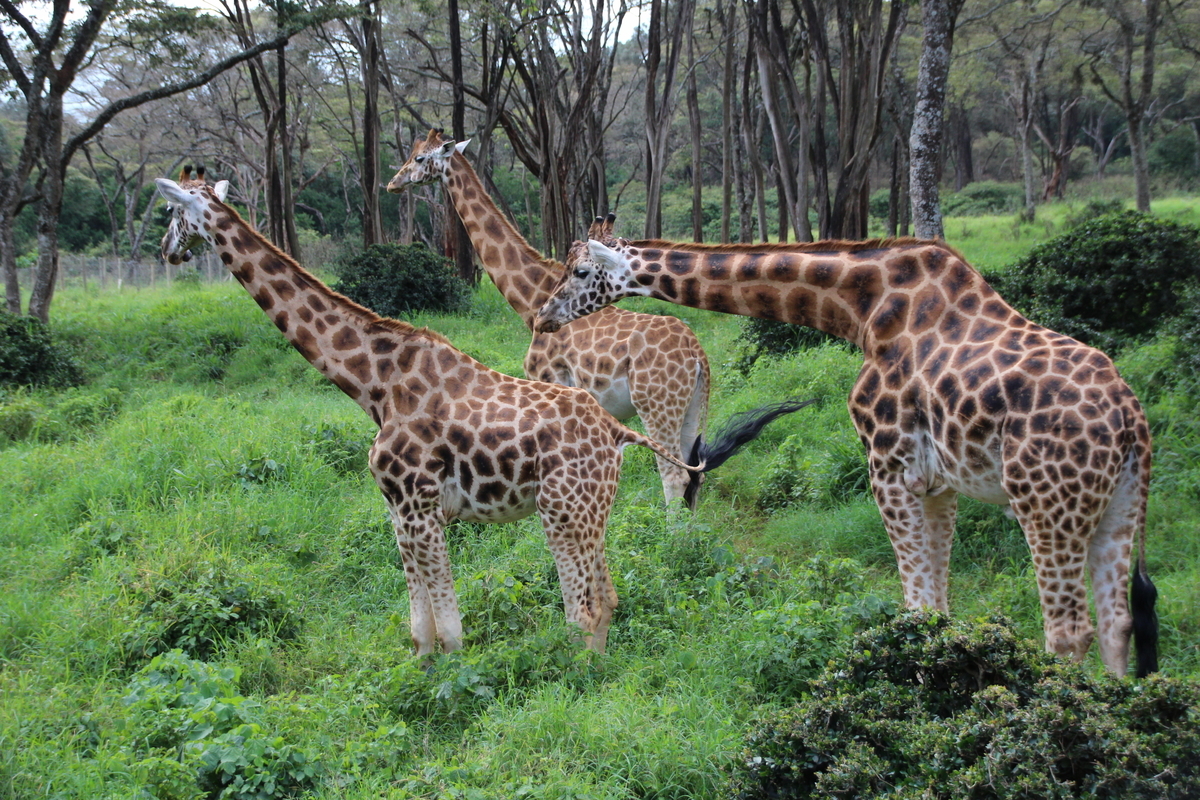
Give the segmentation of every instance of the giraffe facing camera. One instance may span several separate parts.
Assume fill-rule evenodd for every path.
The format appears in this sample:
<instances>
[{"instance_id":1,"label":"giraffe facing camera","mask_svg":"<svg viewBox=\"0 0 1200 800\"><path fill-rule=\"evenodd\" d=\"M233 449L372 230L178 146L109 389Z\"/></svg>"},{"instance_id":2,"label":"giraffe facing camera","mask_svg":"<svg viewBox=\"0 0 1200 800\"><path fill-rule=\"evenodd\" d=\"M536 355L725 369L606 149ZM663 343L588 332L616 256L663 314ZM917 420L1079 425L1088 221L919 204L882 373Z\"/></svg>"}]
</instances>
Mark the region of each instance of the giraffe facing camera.
<instances>
[{"instance_id":1,"label":"giraffe facing camera","mask_svg":"<svg viewBox=\"0 0 1200 800\"><path fill-rule=\"evenodd\" d=\"M430 655L438 642L445 653L461 647L462 627L443 531L449 521L508 522L538 513L557 567L567 620L579 628L588 647L602 653L617 597L604 556L605 529L617 487L624 446L643 445L698 479L774 418L808 405L802 402L766 407L734 419L726 436L698 449L689 466L659 443L620 424L583 389L515 378L492 370L458 350L437 333L381 316L333 291L263 237L223 202L229 182L187 187L166 179L157 179L158 189L172 206L172 217L161 245L163 257L175 264L189 248L205 241L300 354L362 408L380 429L369 454L370 469L389 509L409 591L411 634L418 657Z\"/></svg>"}]
</instances>

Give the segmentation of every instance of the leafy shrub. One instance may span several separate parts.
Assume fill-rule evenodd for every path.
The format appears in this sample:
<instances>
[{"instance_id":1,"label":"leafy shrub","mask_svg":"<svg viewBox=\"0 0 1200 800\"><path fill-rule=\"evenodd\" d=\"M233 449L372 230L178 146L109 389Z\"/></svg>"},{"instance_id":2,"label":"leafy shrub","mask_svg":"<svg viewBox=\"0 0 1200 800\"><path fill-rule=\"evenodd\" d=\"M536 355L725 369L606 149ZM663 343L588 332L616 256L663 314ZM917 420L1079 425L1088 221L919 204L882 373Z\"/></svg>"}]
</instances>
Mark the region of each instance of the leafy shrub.
<instances>
[{"instance_id":1,"label":"leafy shrub","mask_svg":"<svg viewBox=\"0 0 1200 800\"><path fill-rule=\"evenodd\" d=\"M383 316L400 317L407 313L420 310L451 313L468 310L471 294L470 287L450 268L448 260L435 254L422 244L404 245L390 243L370 246L365 250L342 260L335 267L339 278L332 288Z\"/></svg>"},{"instance_id":2,"label":"leafy shrub","mask_svg":"<svg viewBox=\"0 0 1200 800\"><path fill-rule=\"evenodd\" d=\"M308 754L263 729L258 721L262 704L238 693L238 671L234 668L220 668L188 658L177 650L156 657L132 678L114 743L134 776L157 797L207 797L228 800L268 800L291 797L313 787L323 769Z\"/></svg>"},{"instance_id":3,"label":"leafy shrub","mask_svg":"<svg viewBox=\"0 0 1200 800\"><path fill-rule=\"evenodd\" d=\"M237 467L233 477L245 488L250 488L286 478L287 470L285 465L268 456L259 456L242 463Z\"/></svg>"},{"instance_id":4,"label":"leafy shrub","mask_svg":"<svg viewBox=\"0 0 1200 800\"><path fill-rule=\"evenodd\" d=\"M298 621L281 594L232 575L220 573L213 567L188 570L176 578L161 578L142 585L127 581L126 589L141 605L137 618L121 638L127 662L134 663L178 648L196 658L204 659L213 655L227 641L243 635L272 636L282 639L294 638L298 632Z\"/></svg>"},{"instance_id":5,"label":"leafy shrub","mask_svg":"<svg viewBox=\"0 0 1200 800\"><path fill-rule=\"evenodd\" d=\"M776 510L800 503L809 503L827 507L841 504L870 493L869 467L863 446L852 431L843 435L831 437L824 452L815 454L800 435L794 434L788 437L777 450L764 474L758 504L765 510Z\"/></svg>"},{"instance_id":6,"label":"leafy shrub","mask_svg":"<svg viewBox=\"0 0 1200 800\"><path fill-rule=\"evenodd\" d=\"M992 282L1007 300L1037 323L1103 349L1115 348L1151 333L1166 319L1184 312L1184 297L1200 279L1200 232L1196 228L1128 211L1087 220L1066 233L1036 247Z\"/></svg>"},{"instance_id":7,"label":"leafy shrub","mask_svg":"<svg viewBox=\"0 0 1200 800\"><path fill-rule=\"evenodd\" d=\"M853 634L883 623L897 613L894 604L867 592L862 567L852 560L820 557L811 559L799 568L790 580L799 590L799 596L809 599L791 601L754 612L751 625L752 634L743 643L744 662L752 674L751 682L764 698L774 701L799 699L807 691L809 683L830 664L844 660L846 647Z\"/></svg>"},{"instance_id":8,"label":"leafy shrub","mask_svg":"<svg viewBox=\"0 0 1200 800\"><path fill-rule=\"evenodd\" d=\"M115 417L120 410L122 402L121 390L111 387L98 393L81 393L68 396L61 400L54 408L54 416L65 426L71 429L91 429Z\"/></svg>"},{"instance_id":9,"label":"leafy shrub","mask_svg":"<svg viewBox=\"0 0 1200 800\"><path fill-rule=\"evenodd\" d=\"M340 475L346 475L366 471L368 464L368 455L373 442L373 436L363 435L351 426L330 424L304 426L303 431L309 438L305 444L308 449L316 454Z\"/></svg>"},{"instance_id":10,"label":"leafy shrub","mask_svg":"<svg viewBox=\"0 0 1200 800\"><path fill-rule=\"evenodd\" d=\"M1024 190L1020 184L1004 184L993 181L980 181L966 185L960 192L945 195L942 199L942 211L945 216L976 216L1008 213L1020 209L1024 203Z\"/></svg>"},{"instance_id":11,"label":"leafy shrub","mask_svg":"<svg viewBox=\"0 0 1200 800\"><path fill-rule=\"evenodd\" d=\"M199 289L202 283L201 278L200 266L193 268L181 268L175 275L172 282L175 287L186 290L192 290Z\"/></svg>"},{"instance_id":12,"label":"leafy shrub","mask_svg":"<svg viewBox=\"0 0 1200 800\"><path fill-rule=\"evenodd\" d=\"M1021 638L1004 621L955 622L931 612L911 612L857 637L849 657L809 684L810 695L793 706L766 715L751 732L741 761L734 769L734 792L740 798L872 797L985 798L1157 798L1194 796L1200 787L1200 686L1156 676L1136 684L1109 678L1089 678L1079 666L1063 663Z\"/></svg>"},{"instance_id":13,"label":"leafy shrub","mask_svg":"<svg viewBox=\"0 0 1200 800\"><path fill-rule=\"evenodd\" d=\"M29 396L18 393L10 397L5 401L0 403L0 441L19 441L29 438L35 429L40 418L46 414L46 410L42 404Z\"/></svg>"},{"instance_id":14,"label":"leafy shrub","mask_svg":"<svg viewBox=\"0 0 1200 800\"><path fill-rule=\"evenodd\" d=\"M1087 201L1080 211L1069 214L1065 221L1067 227L1073 227L1101 216L1116 214L1125 210L1125 201L1118 199L1102 199L1094 198Z\"/></svg>"},{"instance_id":15,"label":"leafy shrub","mask_svg":"<svg viewBox=\"0 0 1200 800\"><path fill-rule=\"evenodd\" d=\"M65 387L83 384L84 378L82 370L69 348L55 341L48 327L35 318L15 315L0 310L0 385Z\"/></svg>"},{"instance_id":16,"label":"leafy shrub","mask_svg":"<svg viewBox=\"0 0 1200 800\"><path fill-rule=\"evenodd\" d=\"M737 362L737 367L743 375L748 375L758 359L765 356L778 358L828 342L836 342L853 347L842 340L817 329L785 322L750 317L743 320L741 331L735 341L742 346L743 351Z\"/></svg>"}]
</instances>

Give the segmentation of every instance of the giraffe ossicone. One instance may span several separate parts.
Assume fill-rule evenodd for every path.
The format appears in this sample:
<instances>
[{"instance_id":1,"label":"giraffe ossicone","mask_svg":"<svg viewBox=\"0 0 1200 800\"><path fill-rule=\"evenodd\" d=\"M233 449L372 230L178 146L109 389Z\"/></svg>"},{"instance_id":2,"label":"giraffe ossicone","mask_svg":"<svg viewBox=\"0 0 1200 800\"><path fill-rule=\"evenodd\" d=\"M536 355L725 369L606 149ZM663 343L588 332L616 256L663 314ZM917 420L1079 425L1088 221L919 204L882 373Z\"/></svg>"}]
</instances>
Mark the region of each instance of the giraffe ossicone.
<instances>
[{"instance_id":1,"label":"giraffe ossicone","mask_svg":"<svg viewBox=\"0 0 1200 800\"><path fill-rule=\"evenodd\" d=\"M437 333L381 316L333 291L263 237L222 201L229 183L186 185L158 178L158 189L172 206L171 219L161 245L162 256L175 264L188 249L205 241L301 355L363 408L379 429L369 456L370 470L389 508L409 590L411 634L418 657L432 653L439 641L444 652L460 648L463 634L443 530L452 519L502 523L538 513L557 567L567 620L579 628L589 648L602 652L617 598L604 556L604 533L618 481L624 446L643 445L692 475L715 468L727 454L717 445L698 449L694 465L685 464L659 443L620 424L582 389L516 378L491 370L458 350ZM732 452L747 433L808 403L788 403L751 413L733 421L724 449Z\"/></svg>"},{"instance_id":2,"label":"giraffe ossicone","mask_svg":"<svg viewBox=\"0 0 1200 800\"><path fill-rule=\"evenodd\" d=\"M409 156L386 187L389 192L401 193L415 186L440 183L465 227L484 268L495 285L533 334L524 362L524 371L527 378L583 388L593 395L607 411L622 421L639 415L647 434L682 459L705 434L711 381L709 361L697 337L685 323L675 317L639 313L613 308L550 333L533 331L533 318L561 277L563 265L538 253L521 235L494 202L463 153L468 142L445 141L440 130L434 129L423 139L417 139ZM665 502L681 499L694 507L695 493L685 497L690 477L671 462L658 457Z\"/></svg>"},{"instance_id":3,"label":"giraffe ossicone","mask_svg":"<svg viewBox=\"0 0 1200 800\"><path fill-rule=\"evenodd\" d=\"M868 454L872 490L895 551L907 606L947 610L949 559L959 494L1007 506L1022 528L1035 565L1047 650L1081 660L1096 637L1088 606L1084 571L1090 574L1103 663L1116 674L1125 674L1132 630L1139 676L1157 669L1156 591L1146 570L1145 526L1151 455L1150 432L1140 404L1104 353L1031 322L1007 304L957 252L941 242L910 239L795 244L711 245L610 239L574 245L561 283L536 316L535 329L547 332L627 296L649 296L692 307L784 321L819 329L855 343L864 353L863 366L848 401L852 420ZM1131 587L1128 573L1135 540L1139 555Z\"/></svg>"}]
</instances>

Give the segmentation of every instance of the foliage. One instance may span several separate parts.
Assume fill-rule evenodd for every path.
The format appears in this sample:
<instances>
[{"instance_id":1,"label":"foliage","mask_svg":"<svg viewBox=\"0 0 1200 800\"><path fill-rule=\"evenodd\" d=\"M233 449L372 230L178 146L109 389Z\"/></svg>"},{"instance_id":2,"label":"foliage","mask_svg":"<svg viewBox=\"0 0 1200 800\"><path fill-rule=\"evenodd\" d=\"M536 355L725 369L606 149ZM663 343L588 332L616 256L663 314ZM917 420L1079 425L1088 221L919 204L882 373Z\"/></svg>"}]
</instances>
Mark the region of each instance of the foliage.
<instances>
[{"instance_id":1,"label":"foliage","mask_svg":"<svg viewBox=\"0 0 1200 800\"><path fill-rule=\"evenodd\" d=\"M318 425L305 425L303 431L308 438L305 444L310 450L321 458L340 475L346 475L367 470L368 456L374 437L361 435L352 426L323 423Z\"/></svg>"},{"instance_id":2,"label":"foliage","mask_svg":"<svg viewBox=\"0 0 1200 800\"><path fill-rule=\"evenodd\" d=\"M789 436L778 449L768 466L762 480L763 487L758 500L759 506L765 510L778 510L800 502L830 507L864 496L869 496L870 490L869 470L865 450L855 434L829 439L827 451L814 454L803 439L796 435Z\"/></svg>"},{"instance_id":3,"label":"foliage","mask_svg":"<svg viewBox=\"0 0 1200 800\"><path fill-rule=\"evenodd\" d=\"M335 266L339 278L332 288L383 316L398 318L415 311L463 312L470 306L471 288L450 268L448 260L438 256L421 244L405 245L390 243L370 246L361 252L344 258Z\"/></svg>"},{"instance_id":4,"label":"foliage","mask_svg":"<svg viewBox=\"0 0 1200 800\"><path fill-rule=\"evenodd\" d=\"M175 578L144 578L139 581L127 581L125 589L140 606L128 629L121 637L127 663L134 663L178 648L195 658L205 659L215 654L231 639L247 635L274 637L280 639L294 638L298 632L298 618L289 608L282 594L241 576L227 574L212 566L188 569Z\"/></svg>"},{"instance_id":5,"label":"foliage","mask_svg":"<svg viewBox=\"0 0 1200 800\"><path fill-rule=\"evenodd\" d=\"M55 340L47 326L35 318L15 315L0 310L0 385L66 387L84 383L83 371L69 347Z\"/></svg>"},{"instance_id":6,"label":"foliage","mask_svg":"<svg viewBox=\"0 0 1200 800\"><path fill-rule=\"evenodd\" d=\"M1012 212L1021 208L1024 202L1024 189L1018 184L1007 184L989 180L970 183L960 191L942 197L942 213L946 216L960 216L965 217Z\"/></svg>"},{"instance_id":7,"label":"foliage","mask_svg":"<svg viewBox=\"0 0 1200 800\"><path fill-rule=\"evenodd\" d=\"M130 682L111 741L104 743L152 793L154 797L221 798L225 800L268 800L291 797L313 787L322 770L308 753L267 732L257 720L263 704L238 693L238 669L216 667L175 650L153 658Z\"/></svg>"},{"instance_id":8,"label":"foliage","mask_svg":"<svg viewBox=\"0 0 1200 800\"><path fill-rule=\"evenodd\" d=\"M911 612L858 637L846 662L833 665L810 685L811 695L794 705L765 715L750 733L742 760L733 771L738 798L873 797L986 798L1158 798L1190 796L1200 789L1200 687L1161 676L1133 684L1108 678L1090 678L1077 666L1060 663L1020 637L1002 620L952 622L932 612Z\"/></svg>"},{"instance_id":9,"label":"foliage","mask_svg":"<svg viewBox=\"0 0 1200 800\"><path fill-rule=\"evenodd\" d=\"M1183 312L1183 295L1200 280L1200 233L1196 228L1128 211L1084 221L1066 233L1034 248L992 284L1011 304L1034 321L1102 349L1111 350L1151 334L1163 320Z\"/></svg>"},{"instance_id":10,"label":"foliage","mask_svg":"<svg viewBox=\"0 0 1200 800\"><path fill-rule=\"evenodd\" d=\"M780 321L750 317L744 319L738 340L743 346L743 351L737 362L737 367L744 375L748 375L759 358L766 356L778 358L828 342L845 343L840 339L817 329Z\"/></svg>"},{"instance_id":11,"label":"foliage","mask_svg":"<svg viewBox=\"0 0 1200 800\"><path fill-rule=\"evenodd\" d=\"M251 459L238 465L233 477L240 483L243 488L249 488L280 480L286 477L287 469L285 465L268 456L262 455Z\"/></svg>"}]
</instances>

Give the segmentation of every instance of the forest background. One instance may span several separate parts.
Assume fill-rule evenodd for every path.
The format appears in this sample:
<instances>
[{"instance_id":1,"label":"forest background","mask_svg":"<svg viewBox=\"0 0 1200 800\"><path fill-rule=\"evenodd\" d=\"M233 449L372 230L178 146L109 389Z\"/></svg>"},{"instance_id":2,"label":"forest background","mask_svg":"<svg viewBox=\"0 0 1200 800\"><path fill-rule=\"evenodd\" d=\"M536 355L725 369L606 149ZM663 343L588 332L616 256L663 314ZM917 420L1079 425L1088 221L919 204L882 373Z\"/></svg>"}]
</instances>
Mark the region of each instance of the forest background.
<instances>
[{"instance_id":1,"label":"forest background","mask_svg":"<svg viewBox=\"0 0 1200 800\"><path fill-rule=\"evenodd\" d=\"M712 240L863 238L870 234L940 234L938 194L954 193L946 210L1017 211L1032 220L1039 203L1098 185L1148 211L1151 194L1200 180L1199 10L1195 2L1101 0L1013 3L967 0L885 3L880 0L614 3L593 6L575 2L374 2L353 6L225 1L205 9L107 0L77 9L65 0L51 5L6 5L2 55L9 98L0 113L0 252L10 313L22 312L21 285L30 293L26 312L48 321L61 250L110 256L132 271L153 256L164 217L151 179L176 172L182 163L204 164L213 179L229 178L248 218L288 252L325 262L339 245L422 240L456 258L463 277L477 277L466 240L447 223L439 188L392 198L379 189L418 136L435 126L473 142L467 152L494 197L536 247L558 257L596 213L618 212L623 234ZM953 53L940 72L921 60Z\"/></svg>"}]
</instances>

